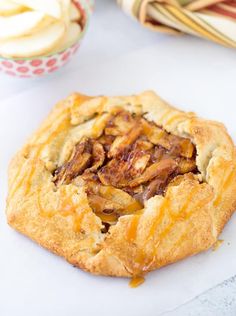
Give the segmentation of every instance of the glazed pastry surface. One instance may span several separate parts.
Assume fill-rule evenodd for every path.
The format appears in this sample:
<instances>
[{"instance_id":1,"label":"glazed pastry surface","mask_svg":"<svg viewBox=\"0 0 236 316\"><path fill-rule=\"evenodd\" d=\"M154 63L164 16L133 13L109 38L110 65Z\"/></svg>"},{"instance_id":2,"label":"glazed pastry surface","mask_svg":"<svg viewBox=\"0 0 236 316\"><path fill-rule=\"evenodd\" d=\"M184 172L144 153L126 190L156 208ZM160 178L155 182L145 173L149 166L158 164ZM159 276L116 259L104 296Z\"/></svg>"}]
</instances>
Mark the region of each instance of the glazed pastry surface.
<instances>
[{"instance_id":1,"label":"glazed pastry surface","mask_svg":"<svg viewBox=\"0 0 236 316\"><path fill-rule=\"evenodd\" d=\"M224 126L219 123L198 118L194 113L187 113L170 106L153 92L147 91L139 95L124 97L90 97L75 93L56 105L44 122L12 160L9 169L9 192L7 202L7 216L9 224L41 245L64 258L74 265L95 274L118 276L134 276L141 275L207 249L212 246L236 207L236 170L235 147Z\"/></svg>"}]
</instances>

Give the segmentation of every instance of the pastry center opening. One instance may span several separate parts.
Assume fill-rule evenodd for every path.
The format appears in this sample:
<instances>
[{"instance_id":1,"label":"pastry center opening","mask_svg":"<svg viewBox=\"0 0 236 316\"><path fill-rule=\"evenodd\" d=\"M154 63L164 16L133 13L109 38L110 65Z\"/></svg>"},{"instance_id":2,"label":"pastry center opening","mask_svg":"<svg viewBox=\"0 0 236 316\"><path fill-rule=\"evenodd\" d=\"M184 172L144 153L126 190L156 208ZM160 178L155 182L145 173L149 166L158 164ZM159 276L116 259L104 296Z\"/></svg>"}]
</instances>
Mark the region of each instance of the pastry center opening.
<instances>
[{"instance_id":1,"label":"pastry center opening","mask_svg":"<svg viewBox=\"0 0 236 316\"><path fill-rule=\"evenodd\" d=\"M193 143L189 139L173 135L167 132L161 127L147 120L142 116L133 114L124 110L120 110L116 114L112 114L107 121L105 126L101 134L98 138L84 138L75 146L70 159L54 171L54 183L58 186L62 184L68 184L72 182L78 185L82 181L85 186L89 203L94 212L99 216L104 224L105 229L108 229L110 225L115 224L120 216L135 213L142 209L145 201L156 195L164 195L167 187L174 177L190 172L194 173L198 172L196 164L196 149Z\"/></svg>"}]
</instances>

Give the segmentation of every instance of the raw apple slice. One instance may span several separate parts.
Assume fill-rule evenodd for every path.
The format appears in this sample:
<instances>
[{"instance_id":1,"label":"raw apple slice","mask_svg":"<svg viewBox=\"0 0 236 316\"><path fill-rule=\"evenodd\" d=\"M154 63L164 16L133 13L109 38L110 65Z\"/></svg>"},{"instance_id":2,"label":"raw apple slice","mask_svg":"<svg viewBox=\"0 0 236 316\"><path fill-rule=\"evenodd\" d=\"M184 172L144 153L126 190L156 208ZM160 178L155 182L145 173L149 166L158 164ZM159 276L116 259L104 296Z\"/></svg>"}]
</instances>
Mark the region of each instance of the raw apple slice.
<instances>
[{"instance_id":1,"label":"raw apple slice","mask_svg":"<svg viewBox=\"0 0 236 316\"><path fill-rule=\"evenodd\" d=\"M74 44L78 39L81 33L81 28L79 24L75 22L71 22L62 40L59 45L57 45L53 51L56 52L62 51L68 47Z\"/></svg>"},{"instance_id":2,"label":"raw apple slice","mask_svg":"<svg viewBox=\"0 0 236 316\"><path fill-rule=\"evenodd\" d=\"M74 22L77 21L79 21L81 17L81 14L79 10L74 3L71 3L70 8L70 20Z\"/></svg>"},{"instance_id":3,"label":"raw apple slice","mask_svg":"<svg viewBox=\"0 0 236 316\"><path fill-rule=\"evenodd\" d=\"M60 41L63 37L65 33L66 28L63 22L56 22L31 35L10 40L0 43L0 55L7 57L18 57L22 58L38 56L47 54L53 50L54 48Z\"/></svg>"},{"instance_id":4,"label":"raw apple slice","mask_svg":"<svg viewBox=\"0 0 236 316\"><path fill-rule=\"evenodd\" d=\"M23 12L26 8L23 6L12 2L8 0L0 0L0 16L8 16L16 14Z\"/></svg>"},{"instance_id":5,"label":"raw apple slice","mask_svg":"<svg viewBox=\"0 0 236 316\"><path fill-rule=\"evenodd\" d=\"M42 12L58 19L60 19L62 15L61 8L60 4L58 0L12 0L16 3L27 7L37 11L41 11Z\"/></svg>"},{"instance_id":6,"label":"raw apple slice","mask_svg":"<svg viewBox=\"0 0 236 316\"><path fill-rule=\"evenodd\" d=\"M61 10L64 22L65 22L67 27L69 26L70 20L70 8L71 0L59 0L61 8Z\"/></svg>"},{"instance_id":7,"label":"raw apple slice","mask_svg":"<svg viewBox=\"0 0 236 316\"><path fill-rule=\"evenodd\" d=\"M22 13L8 17L0 17L0 40L4 40L9 39L13 37L18 37L29 34L30 33L41 23L42 23L43 19L46 18L44 13L35 11L28 11L23 13Z\"/></svg>"}]
</instances>

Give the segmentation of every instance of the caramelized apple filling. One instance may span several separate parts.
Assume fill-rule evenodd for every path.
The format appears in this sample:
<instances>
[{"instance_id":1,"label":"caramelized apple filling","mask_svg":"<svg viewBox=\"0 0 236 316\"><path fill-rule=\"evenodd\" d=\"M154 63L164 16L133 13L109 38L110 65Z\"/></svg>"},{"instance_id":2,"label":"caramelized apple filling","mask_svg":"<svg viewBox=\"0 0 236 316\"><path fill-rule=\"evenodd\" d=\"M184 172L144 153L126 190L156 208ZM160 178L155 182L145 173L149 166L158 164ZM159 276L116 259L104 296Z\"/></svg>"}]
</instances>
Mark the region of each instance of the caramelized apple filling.
<instances>
[{"instance_id":1,"label":"caramelized apple filling","mask_svg":"<svg viewBox=\"0 0 236 316\"><path fill-rule=\"evenodd\" d=\"M101 219L105 225L110 225L116 223L118 218L123 215L134 213L142 209L145 201L158 194L164 195L167 187L171 180L178 175L191 172L197 174L196 160L195 162L196 151L195 147L189 139L184 138L168 133L163 129L152 122L147 121L144 117L132 114L121 109L108 120L101 136L95 139L89 138L84 138L76 145L69 161L65 163L54 171L54 181L57 186L64 184L75 183L82 179L85 184L89 202L92 209Z\"/></svg>"}]
</instances>

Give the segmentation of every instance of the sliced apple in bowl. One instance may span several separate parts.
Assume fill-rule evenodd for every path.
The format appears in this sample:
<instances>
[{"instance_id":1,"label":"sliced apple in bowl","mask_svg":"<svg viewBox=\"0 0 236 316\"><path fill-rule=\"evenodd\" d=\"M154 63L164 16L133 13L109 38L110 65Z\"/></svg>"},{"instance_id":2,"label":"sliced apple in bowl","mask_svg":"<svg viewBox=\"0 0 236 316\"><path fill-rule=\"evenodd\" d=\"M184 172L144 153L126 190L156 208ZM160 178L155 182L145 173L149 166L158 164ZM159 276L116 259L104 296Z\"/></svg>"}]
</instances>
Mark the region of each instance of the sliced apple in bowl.
<instances>
[{"instance_id":1,"label":"sliced apple in bowl","mask_svg":"<svg viewBox=\"0 0 236 316\"><path fill-rule=\"evenodd\" d=\"M41 12L33 11L28 11L26 12L25 12L8 17L0 17L0 41L2 40L6 40L14 37L18 37L27 35L31 33L35 30L43 23L46 18L45 14Z\"/></svg>"},{"instance_id":2,"label":"sliced apple in bowl","mask_svg":"<svg viewBox=\"0 0 236 316\"><path fill-rule=\"evenodd\" d=\"M65 21L67 28L70 22L70 6L71 0L58 0L60 4L61 8L61 13L63 17L64 23Z\"/></svg>"},{"instance_id":3,"label":"sliced apple in bowl","mask_svg":"<svg viewBox=\"0 0 236 316\"><path fill-rule=\"evenodd\" d=\"M81 14L79 10L76 5L72 2L71 1L69 12L70 16L70 20L74 22L76 22L80 20L81 16Z\"/></svg>"},{"instance_id":4,"label":"sliced apple in bowl","mask_svg":"<svg viewBox=\"0 0 236 316\"><path fill-rule=\"evenodd\" d=\"M79 0L0 0L0 70L9 75L25 78L36 77L51 73L57 70L71 60L79 47L83 37L86 32L90 16L90 10Z\"/></svg>"},{"instance_id":5,"label":"sliced apple in bowl","mask_svg":"<svg viewBox=\"0 0 236 316\"><path fill-rule=\"evenodd\" d=\"M60 41L64 36L66 31L65 23L59 21L51 24L45 27L37 32L30 35L17 38L11 39L7 41L0 42L0 55L6 57L14 57L19 58L17 57L24 58L45 55L52 51L57 46Z\"/></svg>"},{"instance_id":6,"label":"sliced apple in bowl","mask_svg":"<svg viewBox=\"0 0 236 316\"><path fill-rule=\"evenodd\" d=\"M23 6L19 4L13 2L9 0L0 0L0 16L9 16L23 12L26 8Z\"/></svg>"},{"instance_id":7,"label":"sliced apple in bowl","mask_svg":"<svg viewBox=\"0 0 236 316\"><path fill-rule=\"evenodd\" d=\"M55 18L59 19L62 17L62 13L60 3L58 0L12 0L14 3L27 7L36 11L39 11L49 15Z\"/></svg>"},{"instance_id":8,"label":"sliced apple in bowl","mask_svg":"<svg viewBox=\"0 0 236 316\"><path fill-rule=\"evenodd\" d=\"M66 32L63 38L60 42L55 48L54 51L55 53L58 52L62 51L70 46L72 46L78 39L81 33L81 28L79 24L75 22L71 22L68 27Z\"/></svg>"}]
</instances>

